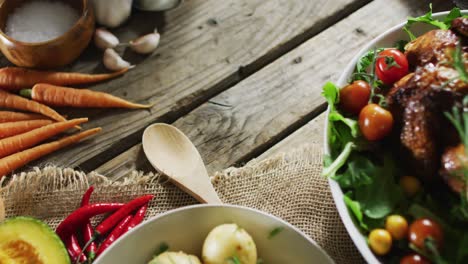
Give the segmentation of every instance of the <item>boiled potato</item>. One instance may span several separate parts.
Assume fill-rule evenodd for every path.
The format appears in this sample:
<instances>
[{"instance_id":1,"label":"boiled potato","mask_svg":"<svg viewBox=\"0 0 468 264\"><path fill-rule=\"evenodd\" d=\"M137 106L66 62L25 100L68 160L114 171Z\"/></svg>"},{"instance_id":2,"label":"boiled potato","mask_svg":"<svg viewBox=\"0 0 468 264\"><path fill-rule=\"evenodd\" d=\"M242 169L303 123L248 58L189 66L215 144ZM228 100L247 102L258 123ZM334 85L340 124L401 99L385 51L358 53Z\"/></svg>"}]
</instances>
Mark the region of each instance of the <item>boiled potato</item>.
<instances>
[{"instance_id":1,"label":"boiled potato","mask_svg":"<svg viewBox=\"0 0 468 264\"><path fill-rule=\"evenodd\" d=\"M224 224L214 228L208 235L203 246L202 259L205 264L226 264L233 263L231 259L236 258L243 264L256 264L257 260L257 253L256 246L251 236L246 231L235 224Z\"/></svg>"},{"instance_id":2,"label":"boiled potato","mask_svg":"<svg viewBox=\"0 0 468 264\"><path fill-rule=\"evenodd\" d=\"M201 264L201 263L197 256L185 254L184 252L165 252L157 256L151 261L147 264Z\"/></svg>"}]
</instances>

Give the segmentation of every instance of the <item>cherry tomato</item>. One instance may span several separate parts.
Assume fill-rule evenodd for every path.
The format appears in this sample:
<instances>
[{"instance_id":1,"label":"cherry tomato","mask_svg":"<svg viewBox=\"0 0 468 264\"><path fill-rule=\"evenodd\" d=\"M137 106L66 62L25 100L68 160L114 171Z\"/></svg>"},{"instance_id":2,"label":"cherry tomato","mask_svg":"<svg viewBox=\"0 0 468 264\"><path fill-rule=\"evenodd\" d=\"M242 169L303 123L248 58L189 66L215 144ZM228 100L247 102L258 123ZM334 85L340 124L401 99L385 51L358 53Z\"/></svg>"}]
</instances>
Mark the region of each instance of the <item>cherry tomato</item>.
<instances>
[{"instance_id":1,"label":"cherry tomato","mask_svg":"<svg viewBox=\"0 0 468 264\"><path fill-rule=\"evenodd\" d=\"M341 89L340 92L340 106L347 112L351 114L359 114L362 108L367 105L371 94L371 89L370 85L366 82L361 80L357 80Z\"/></svg>"},{"instance_id":2,"label":"cherry tomato","mask_svg":"<svg viewBox=\"0 0 468 264\"><path fill-rule=\"evenodd\" d=\"M403 77L408 74L408 61L406 57L403 53L396 49L387 49L381 52L380 52L378 57L376 61L376 74L379 79L384 83L389 85L394 83L399 80Z\"/></svg>"},{"instance_id":3,"label":"cherry tomato","mask_svg":"<svg viewBox=\"0 0 468 264\"><path fill-rule=\"evenodd\" d=\"M383 229L375 229L370 232L370 233L368 237L368 242L370 247L375 254L380 255L384 255L388 253L391 249L392 245L392 238L390 234L387 230Z\"/></svg>"},{"instance_id":4,"label":"cherry tomato","mask_svg":"<svg viewBox=\"0 0 468 264\"><path fill-rule=\"evenodd\" d=\"M418 254L411 254L404 257L400 260L400 264L430 264L430 262L425 258Z\"/></svg>"},{"instance_id":5,"label":"cherry tomato","mask_svg":"<svg viewBox=\"0 0 468 264\"><path fill-rule=\"evenodd\" d=\"M399 215L391 215L387 217L385 224L385 229L391 234L393 239L398 240L400 240L406 237L408 232L408 224L407 220L403 217Z\"/></svg>"},{"instance_id":6,"label":"cherry tomato","mask_svg":"<svg viewBox=\"0 0 468 264\"><path fill-rule=\"evenodd\" d=\"M393 126L393 117L391 113L380 106L376 104L369 104L362 109L359 115L358 123L361 131L364 136L367 140L374 141L379 140L383 138L388 135L391 131Z\"/></svg>"},{"instance_id":7,"label":"cherry tomato","mask_svg":"<svg viewBox=\"0 0 468 264\"><path fill-rule=\"evenodd\" d=\"M426 218L421 218L416 220L410 225L409 230L409 234L408 238L410 242L420 249L426 249L425 244L425 239L432 238L435 242L436 246L440 249L443 243L443 234L441 226L436 222L430 219Z\"/></svg>"},{"instance_id":8,"label":"cherry tomato","mask_svg":"<svg viewBox=\"0 0 468 264\"><path fill-rule=\"evenodd\" d=\"M399 182L401 187L402 187L403 191L408 197L412 197L418 193L421 189L421 185L420 180L413 176L402 176Z\"/></svg>"}]
</instances>

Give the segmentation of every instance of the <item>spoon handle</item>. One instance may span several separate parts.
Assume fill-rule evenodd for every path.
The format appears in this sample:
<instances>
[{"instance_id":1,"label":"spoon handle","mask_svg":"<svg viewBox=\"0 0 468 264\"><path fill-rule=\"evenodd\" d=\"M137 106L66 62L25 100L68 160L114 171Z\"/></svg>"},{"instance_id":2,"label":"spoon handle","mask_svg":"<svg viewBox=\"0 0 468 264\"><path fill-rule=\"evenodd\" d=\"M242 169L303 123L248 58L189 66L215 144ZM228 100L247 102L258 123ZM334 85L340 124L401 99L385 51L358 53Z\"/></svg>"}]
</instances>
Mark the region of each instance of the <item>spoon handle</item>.
<instances>
[{"instance_id":1,"label":"spoon handle","mask_svg":"<svg viewBox=\"0 0 468 264\"><path fill-rule=\"evenodd\" d=\"M210 181L202 182L198 182L198 184L194 184L193 182L189 184L181 182L173 178L172 182L181 189L193 197L201 203L210 204L222 204L222 202L219 198ZM185 187L190 185L190 188Z\"/></svg>"}]
</instances>

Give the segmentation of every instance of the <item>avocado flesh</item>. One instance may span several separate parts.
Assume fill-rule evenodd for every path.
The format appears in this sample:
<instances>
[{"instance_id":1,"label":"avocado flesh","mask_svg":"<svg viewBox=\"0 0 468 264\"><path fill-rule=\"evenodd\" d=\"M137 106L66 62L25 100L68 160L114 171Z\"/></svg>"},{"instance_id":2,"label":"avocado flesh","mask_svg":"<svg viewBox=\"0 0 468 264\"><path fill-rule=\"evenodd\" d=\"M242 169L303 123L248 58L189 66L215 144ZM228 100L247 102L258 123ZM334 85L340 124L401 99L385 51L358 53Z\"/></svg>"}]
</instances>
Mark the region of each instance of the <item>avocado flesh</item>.
<instances>
[{"instance_id":1,"label":"avocado flesh","mask_svg":"<svg viewBox=\"0 0 468 264\"><path fill-rule=\"evenodd\" d=\"M0 263L10 264L25 263L69 264L70 260L64 245L55 232L42 222L32 218L22 217L18 217L4 221L0 226Z\"/></svg>"}]
</instances>

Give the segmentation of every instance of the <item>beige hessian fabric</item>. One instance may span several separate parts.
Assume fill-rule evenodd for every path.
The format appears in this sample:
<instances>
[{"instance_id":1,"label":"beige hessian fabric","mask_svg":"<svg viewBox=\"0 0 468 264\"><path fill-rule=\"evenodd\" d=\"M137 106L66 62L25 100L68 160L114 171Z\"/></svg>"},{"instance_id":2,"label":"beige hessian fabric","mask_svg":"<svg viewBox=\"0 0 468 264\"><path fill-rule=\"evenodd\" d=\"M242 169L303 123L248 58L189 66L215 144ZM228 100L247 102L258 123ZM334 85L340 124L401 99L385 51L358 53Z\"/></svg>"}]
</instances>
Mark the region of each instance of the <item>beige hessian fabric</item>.
<instances>
[{"instance_id":1,"label":"beige hessian fabric","mask_svg":"<svg viewBox=\"0 0 468 264\"><path fill-rule=\"evenodd\" d=\"M264 161L251 163L243 168L230 168L213 176L212 181L223 203L241 205L259 209L277 216L298 227L313 239L338 263L362 263L363 261L349 237L338 215L326 180L321 176L322 164L321 146L311 145L302 149ZM2 187L0 194L4 197L7 217L24 215L36 217L43 220L55 228L60 221L79 206L82 195L89 185L94 185L96 189L90 202L106 201L123 202L143 194L155 194L155 199L151 202L148 217L176 208L197 203L192 198L175 187L159 175L135 173L118 182L112 182L103 176L94 173L86 174L70 169L47 167L41 170L36 168L31 172L16 175L0 182Z\"/></svg>"}]
</instances>

